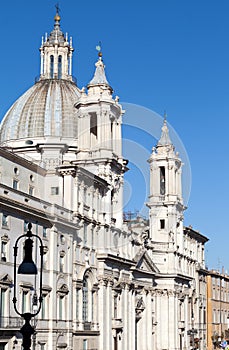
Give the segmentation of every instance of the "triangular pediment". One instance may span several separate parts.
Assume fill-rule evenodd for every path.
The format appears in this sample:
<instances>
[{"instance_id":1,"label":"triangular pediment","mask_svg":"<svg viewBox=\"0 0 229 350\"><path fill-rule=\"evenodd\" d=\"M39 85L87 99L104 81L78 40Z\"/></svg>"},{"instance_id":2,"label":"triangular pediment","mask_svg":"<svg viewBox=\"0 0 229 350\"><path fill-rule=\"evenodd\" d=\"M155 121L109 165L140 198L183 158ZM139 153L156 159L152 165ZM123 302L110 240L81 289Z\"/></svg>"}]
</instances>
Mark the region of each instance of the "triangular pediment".
<instances>
[{"instance_id":1,"label":"triangular pediment","mask_svg":"<svg viewBox=\"0 0 229 350\"><path fill-rule=\"evenodd\" d=\"M139 252L135 257L136 264L135 268L138 270L140 270L149 273L158 273L159 271L159 270L152 260L147 251L139 251Z\"/></svg>"},{"instance_id":2,"label":"triangular pediment","mask_svg":"<svg viewBox=\"0 0 229 350\"><path fill-rule=\"evenodd\" d=\"M7 274L4 274L0 276L0 284L3 285L11 285L12 283L13 282L11 277Z\"/></svg>"}]
</instances>

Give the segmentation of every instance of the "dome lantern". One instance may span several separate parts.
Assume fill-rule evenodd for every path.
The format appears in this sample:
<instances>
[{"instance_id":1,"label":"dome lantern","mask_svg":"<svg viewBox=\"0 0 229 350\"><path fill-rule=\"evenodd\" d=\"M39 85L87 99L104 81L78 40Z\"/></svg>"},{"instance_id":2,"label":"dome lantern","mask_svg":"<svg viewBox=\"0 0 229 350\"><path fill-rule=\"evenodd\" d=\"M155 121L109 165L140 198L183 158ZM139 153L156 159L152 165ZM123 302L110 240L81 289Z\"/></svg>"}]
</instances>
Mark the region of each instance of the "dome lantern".
<instances>
[{"instance_id":1,"label":"dome lantern","mask_svg":"<svg viewBox=\"0 0 229 350\"><path fill-rule=\"evenodd\" d=\"M74 50L72 46L72 40L70 37L70 44L68 41L68 37L64 35L60 28L60 22L61 18L59 14L59 8L60 7L56 6L56 14L54 18L54 28L50 34L50 35L46 37L45 41L42 40L42 44L40 48L41 58L40 79L58 79L73 80L72 75L72 54Z\"/></svg>"}]
</instances>

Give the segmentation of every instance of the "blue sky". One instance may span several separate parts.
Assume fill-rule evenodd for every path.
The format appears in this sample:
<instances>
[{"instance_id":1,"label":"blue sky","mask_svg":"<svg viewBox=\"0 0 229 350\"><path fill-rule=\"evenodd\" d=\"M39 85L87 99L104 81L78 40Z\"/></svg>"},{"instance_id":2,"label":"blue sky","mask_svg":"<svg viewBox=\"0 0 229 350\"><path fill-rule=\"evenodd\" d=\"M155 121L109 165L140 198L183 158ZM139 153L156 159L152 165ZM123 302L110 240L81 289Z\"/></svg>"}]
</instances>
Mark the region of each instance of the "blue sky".
<instances>
[{"instance_id":1,"label":"blue sky","mask_svg":"<svg viewBox=\"0 0 229 350\"><path fill-rule=\"evenodd\" d=\"M190 163L191 170L188 179L184 180L185 186L191 184L191 192L187 199L188 208L185 214L185 224L192 226L210 239L206 246L206 259L208 267L220 269L223 265L229 273L228 249L229 245L228 225L229 171L228 157L229 147L228 135L229 119L229 4L228 0L164 0L156 1L150 0L138 2L117 0L113 2L89 0L85 2L72 0L60 0L61 29L72 36L75 49L73 68L79 87L85 86L92 77L97 56L95 46L101 41L108 80L123 103L134 104L142 107L144 117L139 115L148 131L145 135L132 130L124 129L124 135L127 140L132 137L134 141L142 150L141 155L147 157L160 130L158 122L154 134L154 124L148 116L148 109L162 115L166 109L173 134L177 142L178 151L187 156L184 168ZM52 30L56 1L48 0L31 1L27 0L14 1L1 3L1 55L0 74L1 80L0 109L0 119L20 95L34 83L34 79L39 73L39 48L42 35ZM138 180L147 170L147 165L141 169L133 163L133 171L128 174L127 181L131 183L131 197L126 209L141 209L147 189L141 190L133 183ZM129 114L126 119L131 123Z\"/></svg>"}]
</instances>

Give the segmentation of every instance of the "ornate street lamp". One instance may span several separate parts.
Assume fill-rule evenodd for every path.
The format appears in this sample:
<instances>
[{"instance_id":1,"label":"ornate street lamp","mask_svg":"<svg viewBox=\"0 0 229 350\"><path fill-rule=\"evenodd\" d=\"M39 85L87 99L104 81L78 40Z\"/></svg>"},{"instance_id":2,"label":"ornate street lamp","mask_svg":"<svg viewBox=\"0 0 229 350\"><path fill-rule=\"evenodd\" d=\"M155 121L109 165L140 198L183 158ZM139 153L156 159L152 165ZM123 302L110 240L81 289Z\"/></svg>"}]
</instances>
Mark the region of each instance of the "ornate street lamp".
<instances>
[{"instance_id":1,"label":"ornate street lamp","mask_svg":"<svg viewBox=\"0 0 229 350\"><path fill-rule=\"evenodd\" d=\"M31 344L31 336L34 332L34 327L31 326L30 322L31 318L36 316L40 311L42 303L42 282L43 260L43 244L41 238L31 232L32 225L33 224L29 223L27 233L22 235L17 238L14 248L14 295L13 300L14 308L17 314L24 318L25 323L20 330L23 337L23 341L22 345L24 350L30 350ZM37 309L33 309L33 313L29 312L22 313L18 311L17 304L16 292L17 288L17 274L36 275L38 274L38 269L32 258L33 242L32 237L38 240L40 244L40 268L39 275L40 273L39 288L39 298L35 292L33 299L33 305L35 301L38 305ZM17 259L18 245L19 241L24 238L26 238L24 242L24 258L22 262L19 266L17 272Z\"/></svg>"}]
</instances>

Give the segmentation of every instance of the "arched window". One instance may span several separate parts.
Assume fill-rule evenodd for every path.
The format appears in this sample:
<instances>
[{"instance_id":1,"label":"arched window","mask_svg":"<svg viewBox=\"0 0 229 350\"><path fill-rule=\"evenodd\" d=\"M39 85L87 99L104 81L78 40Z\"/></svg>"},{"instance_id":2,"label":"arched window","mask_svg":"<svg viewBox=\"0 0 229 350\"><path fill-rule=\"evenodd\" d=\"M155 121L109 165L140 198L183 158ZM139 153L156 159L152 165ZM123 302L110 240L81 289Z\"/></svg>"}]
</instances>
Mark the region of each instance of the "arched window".
<instances>
[{"instance_id":1,"label":"arched window","mask_svg":"<svg viewBox=\"0 0 229 350\"><path fill-rule=\"evenodd\" d=\"M83 282L83 288L82 292L83 296L82 318L84 322L88 321L88 282L86 277L84 277Z\"/></svg>"},{"instance_id":2,"label":"arched window","mask_svg":"<svg viewBox=\"0 0 229 350\"><path fill-rule=\"evenodd\" d=\"M160 168L160 193L161 195L165 195L165 168L166 167L162 166Z\"/></svg>"},{"instance_id":3,"label":"arched window","mask_svg":"<svg viewBox=\"0 0 229 350\"><path fill-rule=\"evenodd\" d=\"M62 77L62 56L58 56L58 79L61 79Z\"/></svg>"},{"instance_id":4,"label":"arched window","mask_svg":"<svg viewBox=\"0 0 229 350\"><path fill-rule=\"evenodd\" d=\"M50 57L50 78L53 79L54 77L54 57L52 54Z\"/></svg>"}]
</instances>

